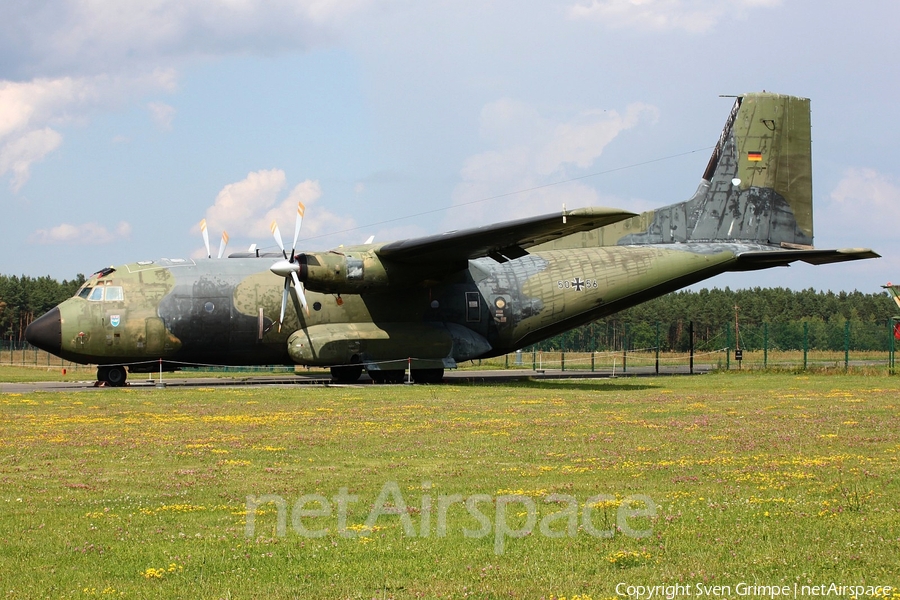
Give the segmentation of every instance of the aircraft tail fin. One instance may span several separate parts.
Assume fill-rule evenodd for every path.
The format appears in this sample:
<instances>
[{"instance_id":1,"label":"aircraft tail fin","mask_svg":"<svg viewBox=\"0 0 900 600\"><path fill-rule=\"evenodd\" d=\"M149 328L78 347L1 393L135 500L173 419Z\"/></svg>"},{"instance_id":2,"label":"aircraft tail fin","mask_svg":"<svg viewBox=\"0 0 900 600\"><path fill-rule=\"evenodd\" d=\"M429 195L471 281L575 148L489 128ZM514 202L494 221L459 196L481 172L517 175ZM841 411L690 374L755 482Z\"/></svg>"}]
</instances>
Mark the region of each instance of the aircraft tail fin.
<instances>
[{"instance_id":1,"label":"aircraft tail fin","mask_svg":"<svg viewBox=\"0 0 900 600\"><path fill-rule=\"evenodd\" d=\"M882 287L887 290L898 307L900 307L900 285L896 285L891 283L888 283Z\"/></svg>"},{"instance_id":2,"label":"aircraft tail fin","mask_svg":"<svg viewBox=\"0 0 900 600\"><path fill-rule=\"evenodd\" d=\"M702 242L750 242L796 249L812 247L813 237L810 115L808 99L768 93L752 93L737 98L696 192L689 200L644 213L620 223L605 227L602 232L602 245L616 245Z\"/></svg>"}]
</instances>

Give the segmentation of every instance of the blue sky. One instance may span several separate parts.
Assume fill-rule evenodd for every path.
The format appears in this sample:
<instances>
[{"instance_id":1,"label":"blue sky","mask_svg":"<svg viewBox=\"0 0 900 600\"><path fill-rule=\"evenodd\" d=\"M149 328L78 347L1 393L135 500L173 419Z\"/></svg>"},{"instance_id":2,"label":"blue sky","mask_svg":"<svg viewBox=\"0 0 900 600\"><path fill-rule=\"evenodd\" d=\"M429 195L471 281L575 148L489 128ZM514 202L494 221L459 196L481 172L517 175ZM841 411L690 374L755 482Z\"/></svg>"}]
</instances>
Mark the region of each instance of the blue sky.
<instances>
[{"instance_id":1,"label":"blue sky","mask_svg":"<svg viewBox=\"0 0 900 600\"><path fill-rule=\"evenodd\" d=\"M872 247L883 259L815 268L806 266L716 277L702 286L775 286L873 292L890 279L900 279L900 244L894 231L900 218L900 166L894 146L900 134L896 110L899 5L893 0L854 3L777 0L549 0L545 2L368 0L117 0L49 0L5 6L0 24L0 200L4 208L0 273L67 278L132 260L205 255L197 223L206 217L214 249L223 228L230 236L229 251L274 246L267 225L276 217L289 238L297 200L307 203L300 249L321 250L369 238L386 241L591 204L639 211L687 199L695 189L733 101L718 95L766 90L812 98L816 246L821 247Z\"/></svg>"}]
</instances>

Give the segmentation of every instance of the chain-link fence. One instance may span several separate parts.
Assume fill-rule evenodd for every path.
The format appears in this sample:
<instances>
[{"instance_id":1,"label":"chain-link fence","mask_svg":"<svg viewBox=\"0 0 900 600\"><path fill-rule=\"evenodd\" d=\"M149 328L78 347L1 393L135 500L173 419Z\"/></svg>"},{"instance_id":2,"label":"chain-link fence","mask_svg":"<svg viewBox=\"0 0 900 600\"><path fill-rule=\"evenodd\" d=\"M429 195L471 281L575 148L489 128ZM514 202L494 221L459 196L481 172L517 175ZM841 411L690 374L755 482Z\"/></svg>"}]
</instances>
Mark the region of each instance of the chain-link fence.
<instances>
[{"instance_id":1,"label":"chain-link fence","mask_svg":"<svg viewBox=\"0 0 900 600\"><path fill-rule=\"evenodd\" d=\"M894 323L801 321L790 323L743 324L734 322L718 326L696 325L690 322L618 324L612 336L608 326L594 328L598 335L590 336L592 329L584 328L574 335L559 336L513 354L471 363L480 368L521 368L537 370L557 369L570 371L581 370L611 372L648 371L661 373L719 369L809 369L894 368Z\"/></svg>"},{"instance_id":2,"label":"chain-link fence","mask_svg":"<svg viewBox=\"0 0 900 600\"><path fill-rule=\"evenodd\" d=\"M65 360L32 346L26 342L7 342L0 342L0 366L11 366L45 368L47 369L56 368L72 371L84 370L93 372L97 367L84 365Z\"/></svg>"},{"instance_id":3,"label":"chain-link fence","mask_svg":"<svg viewBox=\"0 0 900 600\"><path fill-rule=\"evenodd\" d=\"M728 369L811 369L894 368L894 320L888 323L874 323L805 321L792 323L724 324L717 327L697 326L690 322L620 325L615 336L582 334L557 337L508 355L459 364L460 368L474 368L579 371L611 373L646 372L664 373ZM25 342L1 341L0 346L0 365L91 371L97 367L76 364L38 349ZM606 332L596 327L598 334Z\"/></svg>"}]
</instances>

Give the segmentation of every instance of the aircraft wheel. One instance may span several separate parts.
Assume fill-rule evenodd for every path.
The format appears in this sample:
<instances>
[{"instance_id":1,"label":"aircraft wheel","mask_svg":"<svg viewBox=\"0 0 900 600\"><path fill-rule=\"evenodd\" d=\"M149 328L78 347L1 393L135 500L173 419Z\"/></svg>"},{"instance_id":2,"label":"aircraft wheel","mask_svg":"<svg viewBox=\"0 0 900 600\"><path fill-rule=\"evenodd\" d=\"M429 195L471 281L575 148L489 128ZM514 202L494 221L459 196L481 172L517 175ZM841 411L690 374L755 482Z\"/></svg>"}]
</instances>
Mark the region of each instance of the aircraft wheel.
<instances>
[{"instance_id":1,"label":"aircraft wheel","mask_svg":"<svg viewBox=\"0 0 900 600\"><path fill-rule=\"evenodd\" d=\"M388 371L389 375L388 378L388 382L395 384L400 384L404 382L406 374L406 370L394 370Z\"/></svg>"},{"instance_id":2,"label":"aircraft wheel","mask_svg":"<svg viewBox=\"0 0 900 600\"><path fill-rule=\"evenodd\" d=\"M415 383L420 384L437 384L443 382L444 369L440 368L430 368L426 369L412 369L412 378Z\"/></svg>"},{"instance_id":3,"label":"aircraft wheel","mask_svg":"<svg viewBox=\"0 0 900 600\"><path fill-rule=\"evenodd\" d=\"M98 381L107 383L110 387L120 387L125 385L127 377L127 373L123 366L103 366L98 368L98 373L97 375Z\"/></svg>"},{"instance_id":4,"label":"aircraft wheel","mask_svg":"<svg viewBox=\"0 0 900 600\"><path fill-rule=\"evenodd\" d=\"M388 370L374 371L375 370L367 372L375 383L383 383L394 384L403 383L405 372L404 370Z\"/></svg>"},{"instance_id":5,"label":"aircraft wheel","mask_svg":"<svg viewBox=\"0 0 900 600\"><path fill-rule=\"evenodd\" d=\"M352 383L357 381L361 376L363 368L362 366L351 365L349 366L339 366L331 367L330 371L333 381L340 383Z\"/></svg>"}]
</instances>

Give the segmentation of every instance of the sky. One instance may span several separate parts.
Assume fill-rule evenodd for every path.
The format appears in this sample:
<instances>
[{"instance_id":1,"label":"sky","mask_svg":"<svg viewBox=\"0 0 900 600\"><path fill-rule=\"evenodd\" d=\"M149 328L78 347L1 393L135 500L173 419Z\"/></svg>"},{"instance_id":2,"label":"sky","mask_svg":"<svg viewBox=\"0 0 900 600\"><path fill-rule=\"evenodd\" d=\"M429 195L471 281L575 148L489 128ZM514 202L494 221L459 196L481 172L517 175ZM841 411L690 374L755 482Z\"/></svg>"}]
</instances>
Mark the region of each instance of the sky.
<instances>
[{"instance_id":1,"label":"sky","mask_svg":"<svg viewBox=\"0 0 900 600\"><path fill-rule=\"evenodd\" d=\"M223 229L230 237L228 252L246 250L251 243L275 250L269 224L275 218L289 245L298 201L307 205L298 248L310 252L374 240L389 241L585 206L610 206L637 212L685 200L694 192L734 100L726 96L762 90L811 98L815 245L821 248L870 247L882 255L881 259L815 267L805 265L715 277L696 287L779 287L873 293L900 273L900 165L895 140L900 139L900 121L893 114L898 88L900 2L885 0L854 3L832 0L433 0L46 0L5 3L0 17L0 273L69 279L115 264L148 259L206 256L198 222L206 218L215 255Z\"/></svg>"}]
</instances>

